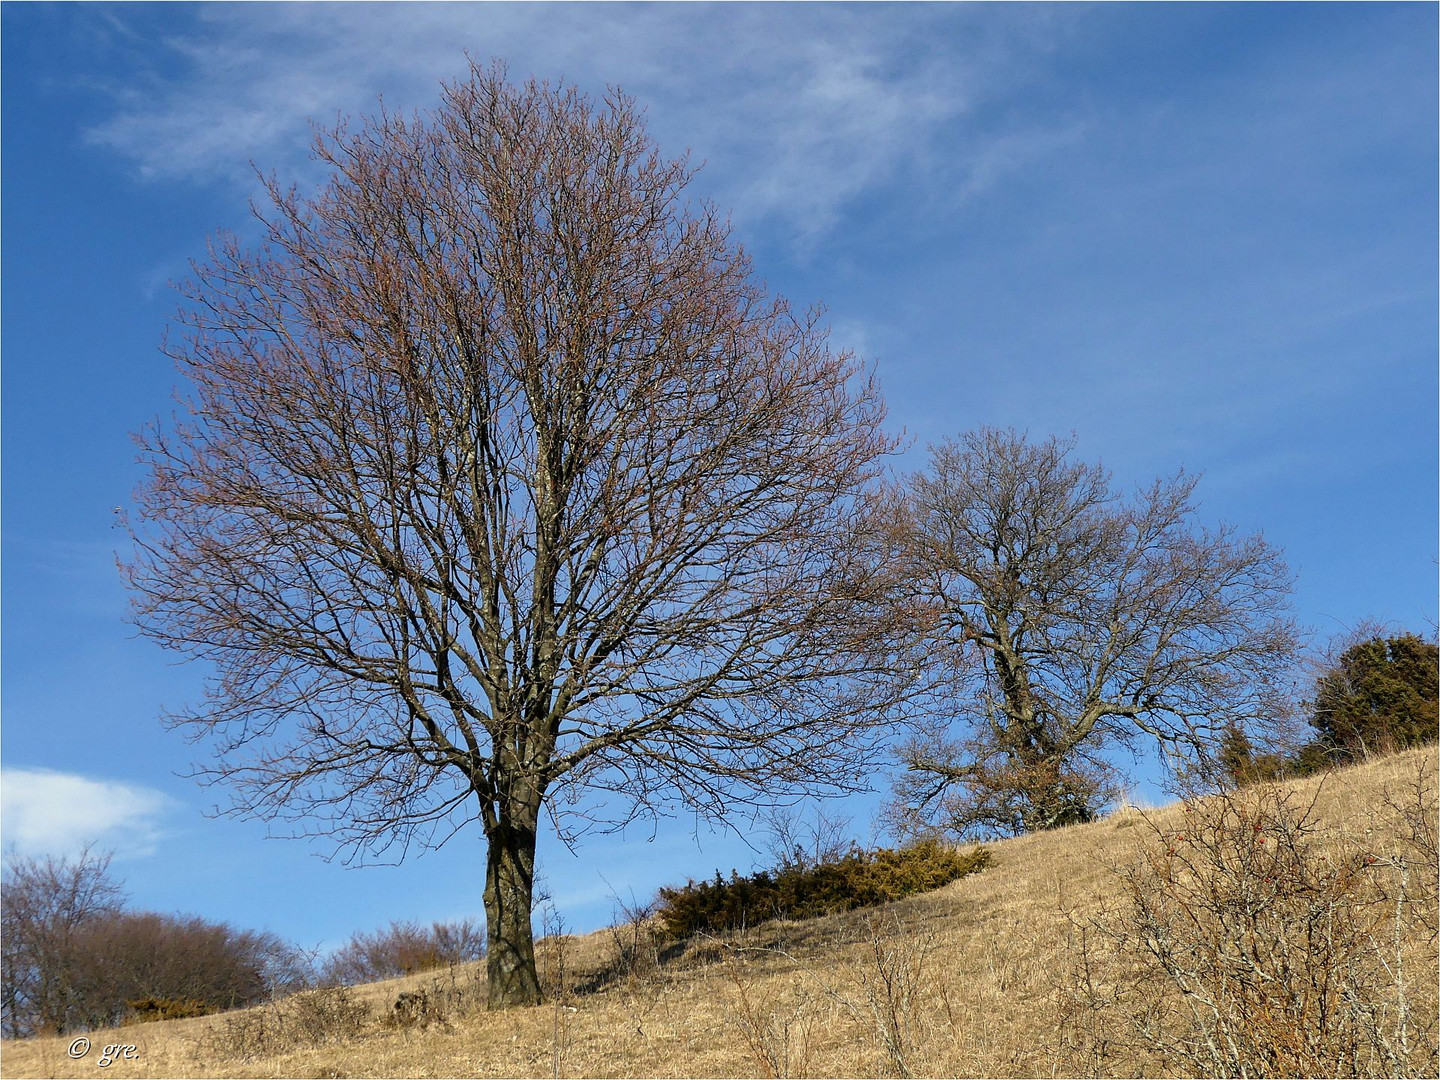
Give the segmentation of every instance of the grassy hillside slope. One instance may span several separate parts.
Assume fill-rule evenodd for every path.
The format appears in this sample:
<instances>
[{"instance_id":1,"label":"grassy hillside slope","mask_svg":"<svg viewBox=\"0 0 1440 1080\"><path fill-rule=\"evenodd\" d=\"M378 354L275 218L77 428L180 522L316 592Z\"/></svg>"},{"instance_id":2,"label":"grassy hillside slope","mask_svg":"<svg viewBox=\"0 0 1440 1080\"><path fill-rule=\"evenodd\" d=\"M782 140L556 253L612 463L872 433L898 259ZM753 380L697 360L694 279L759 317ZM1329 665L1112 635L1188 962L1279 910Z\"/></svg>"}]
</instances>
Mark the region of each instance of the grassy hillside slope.
<instances>
[{"instance_id":1,"label":"grassy hillside slope","mask_svg":"<svg viewBox=\"0 0 1440 1080\"><path fill-rule=\"evenodd\" d=\"M1183 837L1196 810L1173 806L1150 812L1124 811L1101 822L995 844L991 868L936 891L868 912L762 927L737 939L664 947L640 925L540 945L553 1000L539 1007L491 1015L480 1010L479 971L464 970L358 987L350 997L309 998L247 1013L143 1025L92 1034L89 1057L73 1062L64 1037L4 1044L0 1067L5 1076L734 1076L957 1075L961 1076L1146 1075L1190 1072L1137 1039L1126 1017L1154 1005L1135 985L1155 987L1154 980L1093 926L1129 911L1122 870ZM1295 806L1314 806L1317 851L1336 865L1384 865L1398 850L1394 808L1414 801L1417 782L1429 790L1431 835L1437 760L1433 746L1284 787ZM1397 923L1382 911L1373 928L1403 964L1406 1043L1414 1063L1436 1031L1435 867L1406 872L1409 895ZM97 1068L98 1053L107 1043L134 1043L138 1057ZM397 996L424 991L425 999L406 999L415 1018L396 1017ZM1394 1007L1376 1021L1395 1026Z\"/></svg>"}]
</instances>

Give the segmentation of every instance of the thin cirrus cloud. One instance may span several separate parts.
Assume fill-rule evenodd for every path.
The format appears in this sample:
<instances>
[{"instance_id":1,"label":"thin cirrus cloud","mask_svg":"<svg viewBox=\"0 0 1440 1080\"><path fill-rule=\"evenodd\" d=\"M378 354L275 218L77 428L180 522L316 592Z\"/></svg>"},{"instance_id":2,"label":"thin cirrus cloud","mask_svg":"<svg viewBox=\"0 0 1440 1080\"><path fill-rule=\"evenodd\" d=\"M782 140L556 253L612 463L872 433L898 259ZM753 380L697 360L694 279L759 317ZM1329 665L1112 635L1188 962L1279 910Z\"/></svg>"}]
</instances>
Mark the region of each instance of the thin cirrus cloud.
<instances>
[{"instance_id":1,"label":"thin cirrus cloud","mask_svg":"<svg viewBox=\"0 0 1440 1080\"><path fill-rule=\"evenodd\" d=\"M150 64L148 77L110 88L110 114L86 132L87 139L128 157L141 178L249 180L251 160L291 178L308 172L309 120L325 124L342 114L373 111L382 94L388 109L404 111L434 103L438 81L461 75L467 53L481 63L501 56L514 77L562 78L592 93L617 83L647 106L652 130L667 154L689 147L706 167L706 191L749 218L782 221L794 237L814 236L835 224L846 202L913 169L958 170L962 184L988 185L995 175L1070 137L1067 126L1033 133L1023 147L1013 132L991 136L970 128L957 140L954 126L1025 81L1061 19L918 10L893 18L847 8L671 7L456 5L219 5L200 9L194 22L164 36L165 57ZM745 48L716 48L728 40Z\"/></svg>"},{"instance_id":2,"label":"thin cirrus cloud","mask_svg":"<svg viewBox=\"0 0 1440 1080\"><path fill-rule=\"evenodd\" d=\"M307 157L311 121L373 111L379 97L392 112L433 105L439 81L461 75L466 59L505 58L512 77L562 78L594 94L617 82L646 108L649 128L667 155L690 148L703 169L695 189L733 211L745 242L807 263L816 249L843 268L854 231L875 294L891 290L852 327L888 365L886 385L911 429L928 438L955 426L955 406L931 387L950 380L956 340L989 359L990 376L965 387L973 415L1062 431L1117 413L1106 448L1157 460L1192 460L1224 440L1232 453L1257 454L1252 433L1286 427L1301 440L1346 411L1360 381L1411 362L1367 333L1343 334L1357 303L1403 311L1423 302L1434 275L1416 276L1409 219L1347 229L1408 200L1373 200L1364 162L1394 160L1395 147L1432 145L1433 110L1416 110L1432 65L1413 63L1414 44L1378 19L1339 55L1296 31L1251 63L1243 49L1199 75L1162 73L1162 58L1191 56L1190 37L1220 32L1228 21L1203 8L1167 20L1128 8L796 5L212 5L184 9L130 44L147 73L114 88L86 137L117 152L144 178L253 182L249 161L302 183L319 175ZM127 40L120 21L148 16L104 8L117 42ZM936 289L953 301L907 306ZM1331 439L1315 453L1352 457Z\"/></svg>"},{"instance_id":3,"label":"thin cirrus cloud","mask_svg":"<svg viewBox=\"0 0 1440 1080\"><path fill-rule=\"evenodd\" d=\"M165 818L177 807L174 800L160 791L140 785L39 768L7 767L0 771L0 816L5 850L24 856L74 856L91 844L115 851L119 857L140 857L154 853L161 837Z\"/></svg>"}]
</instances>

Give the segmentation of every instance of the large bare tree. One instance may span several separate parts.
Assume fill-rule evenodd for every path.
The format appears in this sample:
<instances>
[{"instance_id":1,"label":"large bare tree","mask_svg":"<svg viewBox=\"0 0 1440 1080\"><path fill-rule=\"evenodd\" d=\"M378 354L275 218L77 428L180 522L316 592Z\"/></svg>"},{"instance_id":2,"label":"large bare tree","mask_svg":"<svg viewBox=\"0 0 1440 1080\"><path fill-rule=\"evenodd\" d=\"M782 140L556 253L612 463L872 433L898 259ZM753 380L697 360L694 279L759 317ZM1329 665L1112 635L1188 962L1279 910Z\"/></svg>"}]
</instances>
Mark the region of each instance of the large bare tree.
<instances>
[{"instance_id":1,"label":"large bare tree","mask_svg":"<svg viewBox=\"0 0 1440 1080\"><path fill-rule=\"evenodd\" d=\"M337 837L351 854L442 841L457 827L478 820L488 843L484 890L491 1008L538 1001L530 916L538 821L548 807L565 836L683 803L721 815L738 799L772 799L815 786L852 787L887 676L872 580L846 536L878 459L889 450L879 392L849 354L831 352L818 321L767 295L713 207L685 199L691 169L656 152L633 102L616 91L598 102L569 89L507 83L503 70L472 69L431 114L408 119L385 114L320 136L315 151L334 172L313 198L271 184L258 251L224 238L197 269L168 348L189 385L181 413L140 436L149 473L138 495L137 554L127 567L143 632L214 667L209 695L174 721L216 745L211 775L234 785L234 808Z\"/></svg>"},{"instance_id":2,"label":"large bare tree","mask_svg":"<svg viewBox=\"0 0 1440 1080\"><path fill-rule=\"evenodd\" d=\"M1107 794L1113 751L1146 741L1205 761L1228 725L1262 720L1283 707L1283 684L1298 641L1286 613L1290 579L1280 552L1259 537L1199 526L1193 496L1197 478L1177 473L1125 498L1102 467L1072 460L1073 443L1053 438L1035 442L1012 430L981 429L933 448L931 466L894 495L893 558L912 584L910 610L918 615L933 659L928 672L939 701L931 720L903 749L898 805L903 825L939 824L962 832L1021 833L1089 820Z\"/></svg>"}]
</instances>

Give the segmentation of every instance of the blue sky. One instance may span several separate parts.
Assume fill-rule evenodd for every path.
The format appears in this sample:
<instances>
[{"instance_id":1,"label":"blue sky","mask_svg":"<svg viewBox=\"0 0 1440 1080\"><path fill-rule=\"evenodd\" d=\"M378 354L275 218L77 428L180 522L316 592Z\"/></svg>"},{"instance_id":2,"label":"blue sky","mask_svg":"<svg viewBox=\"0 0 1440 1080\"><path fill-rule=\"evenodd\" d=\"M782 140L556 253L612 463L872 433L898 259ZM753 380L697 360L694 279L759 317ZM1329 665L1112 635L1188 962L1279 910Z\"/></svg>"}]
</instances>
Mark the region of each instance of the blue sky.
<instances>
[{"instance_id":1,"label":"blue sky","mask_svg":"<svg viewBox=\"0 0 1440 1080\"><path fill-rule=\"evenodd\" d=\"M478 915L483 856L478 829L400 867L345 869L302 841L266 840L263 824L206 817L225 796L180 776L204 752L161 728L159 714L198 696L204 675L132 636L113 556L125 539L112 520L140 477L129 433L167 408L176 376L157 346L175 302L167 288L218 228L247 232L254 163L304 184L315 180L306 124L375 108L425 109L472 56L595 92L617 83L642 102L661 150L705 162L694 187L727 209L768 285L798 302L826 302L836 339L874 363L896 428L914 440L902 467L919 467L927 443L983 423L1077 436L1081 457L1102 460L1126 486L1182 466L1202 473L1203 516L1265 533L1297 571L1296 615L1322 637L1370 617L1428 632L1436 616L1437 430L1437 12L1434 5L796 6L3 5L3 523L3 842L11 851L71 851L90 839L112 846L135 904L270 928L312 946L394 919ZM542 871L568 926L588 929L608 921L611 894L644 899L660 884L752 863L745 844L683 818L567 850L542 840ZM874 800L848 808L865 839Z\"/></svg>"}]
</instances>

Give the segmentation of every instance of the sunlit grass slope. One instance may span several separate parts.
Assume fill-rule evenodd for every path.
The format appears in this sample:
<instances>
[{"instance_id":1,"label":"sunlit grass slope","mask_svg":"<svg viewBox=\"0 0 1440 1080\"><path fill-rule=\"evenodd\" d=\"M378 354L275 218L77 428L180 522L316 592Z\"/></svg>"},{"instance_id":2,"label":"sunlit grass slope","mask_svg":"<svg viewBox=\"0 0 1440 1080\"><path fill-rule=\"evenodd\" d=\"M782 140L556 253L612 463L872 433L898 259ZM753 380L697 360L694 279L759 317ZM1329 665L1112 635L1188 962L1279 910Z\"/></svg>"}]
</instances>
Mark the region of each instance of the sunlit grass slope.
<instances>
[{"instance_id":1,"label":"sunlit grass slope","mask_svg":"<svg viewBox=\"0 0 1440 1080\"><path fill-rule=\"evenodd\" d=\"M1077 925L1126 901L1115 868L1134 865L1142 848L1181 820L1181 806L1149 811L1127 810L1097 823L995 844L990 868L935 891L867 912L761 927L739 937L667 947L636 926L540 943L547 984L559 990L546 1005L494 1015L478 1009L478 969L432 974L356 988L351 1003L332 1001L306 1012L290 1006L92 1033L89 1056L72 1061L66 1036L3 1045L4 1076L826 1076L898 1075L1003 1076L1073 1075L1080 1068L1063 1028L1074 1021L1073 981ZM1385 849L1385 804L1437 771L1433 746L1288 785L1303 805L1314 799L1323 843ZM1107 1060L1106 1068L1121 1076L1171 1071L1155 1056L1132 1049ZM1415 1013L1434 1018L1436 970L1411 971ZM138 1057L97 1068L98 1053L110 1043L134 1043ZM409 1000L414 1020L396 1020L395 1002L401 993L426 994Z\"/></svg>"}]
</instances>

